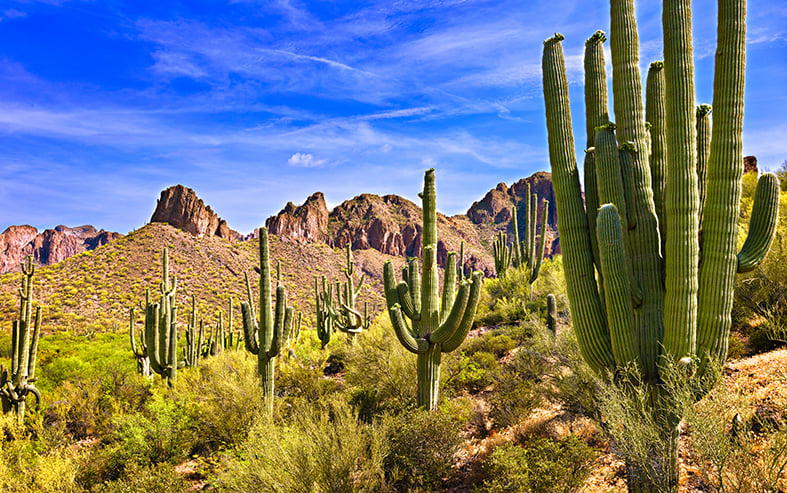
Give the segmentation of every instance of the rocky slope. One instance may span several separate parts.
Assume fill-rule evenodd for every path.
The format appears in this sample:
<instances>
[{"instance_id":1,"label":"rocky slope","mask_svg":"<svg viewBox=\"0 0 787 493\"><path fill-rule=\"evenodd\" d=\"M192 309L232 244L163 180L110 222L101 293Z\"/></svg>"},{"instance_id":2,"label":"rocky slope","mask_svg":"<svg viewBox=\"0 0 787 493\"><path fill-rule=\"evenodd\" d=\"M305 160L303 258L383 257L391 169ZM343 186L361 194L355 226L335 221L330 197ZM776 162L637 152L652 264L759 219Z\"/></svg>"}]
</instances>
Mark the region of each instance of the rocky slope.
<instances>
[{"instance_id":1,"label":"rocky slope","mask_svg":"<svg viewBox=\"0 0 787 493\"><path fill-rule=\"evenodd\" d=\"M95 249L100 246L122 237L120 233L97 230L93 226L87 225L71 228L61 225L51 229L47 229L39 233L37 228L27 225L8 227L0 236L0 274L19 270L21 262L29 255L33 255L35 262L41 265L50 265L82 252Z\"/></svg>"}]
</instances>

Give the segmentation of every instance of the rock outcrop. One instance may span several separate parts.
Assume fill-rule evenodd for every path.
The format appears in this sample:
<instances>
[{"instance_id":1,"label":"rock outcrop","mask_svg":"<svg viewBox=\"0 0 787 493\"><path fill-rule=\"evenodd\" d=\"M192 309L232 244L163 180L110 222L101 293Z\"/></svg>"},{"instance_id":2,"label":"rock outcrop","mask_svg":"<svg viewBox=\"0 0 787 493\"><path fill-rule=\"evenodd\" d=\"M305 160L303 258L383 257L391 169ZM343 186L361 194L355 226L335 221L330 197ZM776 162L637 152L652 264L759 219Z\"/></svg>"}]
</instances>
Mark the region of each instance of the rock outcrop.
<instances>
[{"instance_id":1,"label":"rock outcrop","mask_svg":"<svg viewBox=\"0 0 787 493\"><path fill-rule=\"evenodd\" d=\"M241 235L229 228L225 220L221 219L215 212L198 197L195 191L182 185L177 185L163 190L157 202L156 208L149 222L159 222L166 223L174 227L198 236L213 235L233 241L241 239Z\"/></svg>"},{"instance_id":2,"label":"rock outcrop","mask_svg":"<svg viewBox=\"0 0 787 493\"><path fill-rule=\"evenodd\" d=\"M61 225L51 229L47 229L40 233L36 228L28 225L8 227L0 236L0 273L19 271L21 262L29 255L33 255L35 262L40 265L50 265L82 252L94 249L121 237L120 233L97 230L92 226L87 225L71 228Z\"/></svg>"},{"instance_id":3,"label":"rock outcrop","mask_svg":"<svg viewBox=\"0 0 787 493\"><path fill-rule=\"evenodd\" d=\"M295 239L307 241L316 241L329 242L328 228L329 214L322 192L316 192L305 201L303 205L295 206L291 201L278 214L267 219L265 224L269 232L281 236L288 236Z\"/></svg>"},{"instance_id":4,"label":"rock outcrop","mask_svg":"<svg viewBox=\"0 0 787 493\"><path fill-rule=\"evenodd\" d=\"M527 191L527 185L530 184L531 194L535 193L538 197L537 228L541 229L542 199L548 200L547 233L547 243L545 249L549 256L560 253L557 229L557 215L555 195L550 172L538 172L528 177L520 180L509 187L503 183L498 184L496 188L488 192L482 200L473 203L467 212L467 216L474 224L493 226L497 229L503 228L509 235L509 239L513 233L513 223L510 208L516 204L520 228L524 227L523 216Z\"/></svg>"},{"instance_id":5,"label":"rock outcrop","mask_svg":"<svg viewBox=\"0 0 787 493\"><path fill-rule=\"evenodd\" d=\"M758 171L757 158L754 156L744 156L744 174L747 174L751 172L757 173Z\"/></svg>"}]
</instances>

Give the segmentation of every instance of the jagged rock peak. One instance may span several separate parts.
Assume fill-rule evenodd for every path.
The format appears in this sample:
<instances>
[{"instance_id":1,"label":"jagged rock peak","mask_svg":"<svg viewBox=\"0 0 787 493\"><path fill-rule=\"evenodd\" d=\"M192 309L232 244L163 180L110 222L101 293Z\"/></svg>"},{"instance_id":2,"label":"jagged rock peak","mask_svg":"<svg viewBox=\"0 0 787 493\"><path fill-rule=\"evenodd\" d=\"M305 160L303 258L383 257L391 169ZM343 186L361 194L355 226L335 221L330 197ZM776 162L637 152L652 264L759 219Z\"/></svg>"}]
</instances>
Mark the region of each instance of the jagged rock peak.
<instances>
[{"instance_id":1,"label":"jagged rock peak","mask_svg":"<svg viewBox=\"0 0 787 493\"><path fill-rule=\"evenodd\" d=\"M758 173L757 157L753 156L744 156L744 174L747 174L751 172Z\"/></svg>"},{"instance_id":2,"label":"jagged rock peak","mask_svg":"<svg viewBox=\"0 0 787 493\"><path fill-rule=\"evenodd\" d=\"M329 238L328 231L329 213L322 192L317 192L312 195L300 206L296 206L292 202L288 202L284 209L275 216L269 217L265 224L270 233L282 236L287 236L298 240L327 242Z\"/></svg>"},{"instance_id":3,"label":"jagged rock peak","mask_svg":"<svg viewBox=\"0 0 787 493\"><path fill-rule=\"evenodd\" d=\"M155 210L149 222L161 222L166 223L174 227L195 235L213 235L230 240L238 240L242 236L229 228L225 220L221 219L215 212L198 197L195 191L180 184L168 188L162 191Z\"/></svg>"},{"instance_id":4,"label":"jagged rock peak","mask_svg":"<svg viewBox=\"0 0 787 493\"><path fill-rule=\"evenodd\" d=\"M119 233L99 230L89 224L72 228L62 225L57 226L53 229L47 229L39 233L37 228L27 225L8 227L0 236L0 274L13 271L18 271L23 260L29 255L33 255L35 262L40 265L50 265L61 261L76 254L99 247L123 236Z\"/></svg>"}]
</instances>

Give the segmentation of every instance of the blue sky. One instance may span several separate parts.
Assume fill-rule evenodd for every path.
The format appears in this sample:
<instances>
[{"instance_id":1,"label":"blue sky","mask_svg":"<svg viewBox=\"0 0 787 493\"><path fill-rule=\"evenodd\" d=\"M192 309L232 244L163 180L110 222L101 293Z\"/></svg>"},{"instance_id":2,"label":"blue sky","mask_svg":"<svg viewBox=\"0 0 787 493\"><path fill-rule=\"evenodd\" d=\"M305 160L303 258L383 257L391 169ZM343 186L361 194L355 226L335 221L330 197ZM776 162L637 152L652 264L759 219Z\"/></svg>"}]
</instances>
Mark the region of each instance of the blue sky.
<instances>
[{"instance_id":1,"label":"blue sky","mask_svg":"<svg viewBox=\"0 0 787 493\"><path fill-rule=\"evenodd\" d=\"M584 133L581 59L584 40L597 29L609 30L608 3L599 1L553 0L547 2L448 0L274 1L0 0L0 230L12 224L31 224L40 228L88 223L123 233L148 221L161 189L179 183L192 188L236 229L247 233L290 200L298 204L317 189L324 192L330 207L359 193L398 194L415 200L425 168L437 168L438 208L449 214L460 213L500 181L509 183L548 167L540 66L542 41L557 31L563 33L571 86L572 114L577 135ZM777 168L787 157L787 5L783 0L750 0L744 153L758 155L761 167ZM694 1L695 48L698 102L711 103L716 2ZM638 2L642 68L661 57L660 2Z\"/></svg>"}]
</instances>

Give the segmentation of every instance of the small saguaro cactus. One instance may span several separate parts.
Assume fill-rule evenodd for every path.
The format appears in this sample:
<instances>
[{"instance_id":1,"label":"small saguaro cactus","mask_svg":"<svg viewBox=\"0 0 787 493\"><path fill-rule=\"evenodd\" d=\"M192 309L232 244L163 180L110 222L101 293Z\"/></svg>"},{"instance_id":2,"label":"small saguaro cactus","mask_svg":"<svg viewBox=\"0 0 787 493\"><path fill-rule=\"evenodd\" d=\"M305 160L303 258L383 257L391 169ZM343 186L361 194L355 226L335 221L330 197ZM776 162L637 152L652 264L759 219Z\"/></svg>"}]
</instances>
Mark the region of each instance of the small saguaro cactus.
<instances>
[{"instance_id":1,"label":"small saguaro cactus","mask_svg":"<svg viewBox=\"0 0 787 493\"><path fill-rule=\"evenodd\" d=\"M546 325L548 330L554 339L556 335L557 325L557 316L556 299L554 294L547 294L546 303L547 310L546 315Z\"/></svg>"},{"instance_id":2,"label":"small saguaro cactus","mask_svg":"<svg viewBox=\"0 0 787 493\"><path fill-rule=\"evenodd\" d=\"M282 344L287 338L291 329L293 314L293 308L287 306L286 290L280 283L277 287L276 293L275 320L271 304L271 278L269 257L268 230L262 226L259 230L260 252L260 273L259 324L254 317L254 304L252 299L241 304L242 317L245 345L247 350L258 357L258 373L260 377L264 396L268 401L268 409L272 412L273 406L275 359L279 355ZM247 284L250 297L251 291L247 276Z\"/></svg>"},{"instance_id":3,"label":"small saguaro cactus","mask_svg":"<svg viewBox=\"0 0 787 493\"><path fill-rule=\"evenodd\" d=\"M532 291L532 285L539 275L545 248L545 236L549 201L542 199L542 211L540 235L540 241L536 250L537 215L538 203L537 194L531 194L531 184L527 183L524 218L524 239L520 241L517 213L516 207L512 208L514 239L512 265L516 268L525 269L530 290Z\"/></svg>"},{"instance_id":4,"label":"small saguaro cactus","mask_svg":"<svg viewBox=\"0 0 787 493\"><path fill-rule=\"evenodd\" d=\"M186 332L186 348L184 348L184 361L186 367L194 367L198 366L200 357L202 356L202 351L204 332L204 325L201 320L198 323L196 297L192 294L192 308Z\"/></svg>"},{"instance_id":5,"label":"small saguaro cactus","mask_svg":"<svg viewBox=\"0 0 787 493\"><path fill-rule=\"evenodd\" d=\"M331 284L327 282L327 278L323 274L322 279L322 293L320 293L317 276L314 278L315 296L315 310L318 340L320 340L322 349L326 347L330 341L333 329L333 321L331 315L333 296L333 288Z\"/></svg>"},{"instance_id":6,"label":"small saguaro cactus","mask_svg":"<svg viewBox=\"0 0 787 493\"><path fill-rule=\"evenodd\" d=\"M337 305L327 304L334 327L340 331L347 333L350 339L351 343L355 344L356 336L364 330L368 329L370 323L367 308L365 306L363 315L356 309L356 299L362 288L365 278L365 274L361 276L356 289L354 282L354 263L352 257L350 244L348 243L346 247L346 267L341 270L347 279L343 285L338 281L336 283Z\"/></svg>"},{"instance_id":7,"label":"small saguaro cactus","mask_svg":"<svg viewBox=\"0 0 787 493\"><path fill-rule=\"evenodd\" d=\"M431 410L437 408L441 354L453 351L459 347L466 337L472 325L480 294L483 274L474 271L470 280L460 281L458 294L455 290L457 261L455 252L449 252L446 262L442 295L439 291L437 257L436 198L434 168L425 172L424 189L420 196L423 202L422 279L419 275L417 259L412 259L404 271L404 280L397 284L392 261L387 261L384 266L384 283L386 300L390 318L398 339L406 349L417 355L418 405Z\"/></svg>"},{"instance_id":8,"label":"small saguaro cactus","mask_svg":"<svg viewBox=\"0 0 787 493\"><path fill-rule=\"evenodd\" d=\"M145 339L152 371L159 375L166 380L169 387L174 387L177 375L177 308L175 304L177 287L177 279L173 276L171 284L169 279L168 264L168 249L164 247L162 258L162 280L159 285L159 290L161 295L159 303L151 303L149 290L146 290Z\"/></svg>"},{"instance_id":9,"label":"small saguaro cactus","mask_svg":"<svg viewBox=\"0 0 787 493\"><path fill-rule=\"evenodd\" d=\"M498 278L503 278L511 265L514 254L515 246L514 244L514 249L508 242L508 238L507 234L500 230L493 241L493 250L495 269Z\"/></svg>"},{"instance_id":10,"label":"small saguaro cactus","mask_svg":"<svg viewBox=\"0 0 787 493\"><path fill-rule=\"evenodd\" d=\"M4 414L13 412L17 417L17 421L21 424L23 420L28 396L32 395L35 399L35 407L40 404L41 396L34 384L36 380L35 373L37 354L41 325L41 306L36 307L35 318L32 317L33 278L35 270L32 256L27 256L26 263L22 262L22 285L19 291L20 301L20 319L12 322L11 359L10 375L8 368L0 364L0 405ZM32 337L30 333L32 328Z\"/></svg>"},{"instance_id":11,"label":"small saguaro cactus","mask_svg":"<svg viewBox=\"0 0 787 493\"><path fill-rule=\"evenodd\" d=\"M694 386L697 399L712 388L714 376L707 370L726 359L735 272L744 272L762 261L774 237L778 210L779 184L775 174L763 174L758 181L748 236L741 251L737 251L739 211L743 170L742 141L745 65L745 0L720 0L713 101L714 123L710 130L706 107L696 108L690 0L665 0L663 9L664 61L650 65L644 109L639 68L639 45L633 0L611 0L611 45L615 126L608 124L607 97L600 94L588 98L588 142L594 142L595 182L585 183L586 210L578 177L561 34L544 42L543 75L548 138L568 296L580 351L590 367L602 374L623 376L633 369L629 384L645 386L652 420L663 428L664 447L648 449L648 460L627 464L629 492L678 491L678 427L680 410L671 405L662 379L674 367ZM586 72L586 87L605 94L607 84L600 44L604 36L586 45L586 63L600 69ZM659 467L657 475L642 467Z\"/></svg>"},{"instance_id":12,"label":"small saguaro cactus","mask_svg":"<svg viewBox=\"0 0 787 493\"><path fill-rule=\"evenodd\" d=\"M145 341L144 328L140 331L140 344L138 348L135 336L135 325L136 323L135 310L132 306L129 311L129 332L132 351L137 361L137 372L142 376L147 378L152 377L153 374L150 367L150 363L147 346Z\"/></svg>"}]
</instances>

